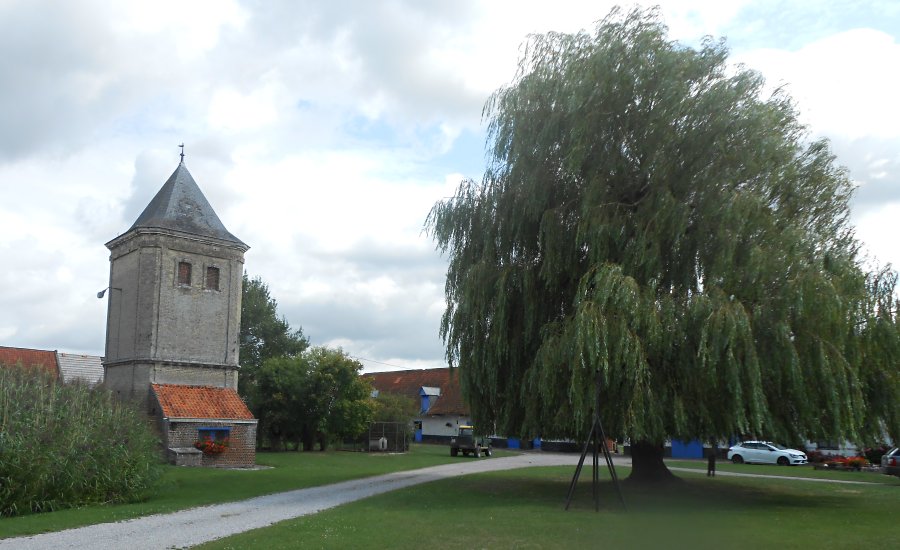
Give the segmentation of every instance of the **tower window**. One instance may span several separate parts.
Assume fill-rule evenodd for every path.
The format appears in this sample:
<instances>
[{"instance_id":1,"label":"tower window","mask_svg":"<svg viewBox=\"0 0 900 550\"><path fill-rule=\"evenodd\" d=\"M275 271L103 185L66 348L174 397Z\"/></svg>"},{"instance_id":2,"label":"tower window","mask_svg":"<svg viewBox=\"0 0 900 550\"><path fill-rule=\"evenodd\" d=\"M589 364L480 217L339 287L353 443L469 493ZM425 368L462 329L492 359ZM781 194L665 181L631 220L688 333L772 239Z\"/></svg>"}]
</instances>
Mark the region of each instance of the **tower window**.
<instances>
[{"instance_id":1,"label":"tower window","mask_svg":"<svg viewBox=\"0 0 900 550\"><path fill-rule=\"evenodd\" d=\"M191 286L191 264L187 262L178 262L178 284L182 285Z\"/></svg>"},{"instance_id":2,"label":"tower window","mask_svg":"<svg viewBox=\"0 0 900 550\"><path fill-rule=\"evenodd\" d=\"M215 267L207 267L206 272L206 289L218 291L219 289L219 268Z\"/></svg>"}]
</instances>

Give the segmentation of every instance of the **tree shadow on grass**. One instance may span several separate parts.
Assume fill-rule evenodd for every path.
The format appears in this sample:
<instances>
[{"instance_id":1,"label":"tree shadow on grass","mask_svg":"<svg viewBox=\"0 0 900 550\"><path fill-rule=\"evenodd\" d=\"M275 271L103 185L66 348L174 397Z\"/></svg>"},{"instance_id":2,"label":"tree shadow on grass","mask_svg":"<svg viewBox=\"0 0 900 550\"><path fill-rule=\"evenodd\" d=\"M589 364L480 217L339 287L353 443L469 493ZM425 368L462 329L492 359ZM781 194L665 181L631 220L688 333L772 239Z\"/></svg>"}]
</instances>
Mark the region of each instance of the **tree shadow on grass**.
<instances>
[{"instance_id":1,"label":"tree shadow on grass","mask_svg":"<svg viewBox=\"0 0 900 550\"><path fill-rule=\"evenodd\" d=\"M845 494L848 489L827 484L763 479L685 476L682 483L657 487L625 484L623 490L628 509L623 511L608 476L600 476L600 513L594 513L590 469L583 473L569 511L564 511L565 499L574 471L569 467L547 467L468 475L418 485L355 502L319 514L286 522L276 529L263 529L232 540L231 547L293 548L301 540L313 547L334 548L357 547L413 547L420 544L425 534L445 549L481 547L518 548L595 547L599 545L630 548L663 546L674 549L758 548L760 543L794 547L808 540L854 542L840 526L815 539L820 531L851 515L845 509L858 505L869 493L854 496ZM868 529L869 534L884 530L880 523Z\"/></svg>"},{"instance_id":2,"label":"tree shadow on grass","mask_svg":"<svg viewBox=\"0 0 900 550\"><path fill-rule=\"evenodd\" d=\"M619 482L628 512L673 514L706 511L719 513L792 508L832 508L847 505L846 497L832 487L777 480L688 478L678 483L651 485ZM466 499L467 507L489 507L511 502L562 510L574 470L555 468L536 468L527 470L471 475L441 482L470 497ZM585 469L582 473L570 506L570 511L594 510L590 469ZM599 482L600 512L622 512L623 508L619 500L616 489L605 471ZM446 499L448 509L454 506L453 499Z\"/></svg>"}]
</instances>

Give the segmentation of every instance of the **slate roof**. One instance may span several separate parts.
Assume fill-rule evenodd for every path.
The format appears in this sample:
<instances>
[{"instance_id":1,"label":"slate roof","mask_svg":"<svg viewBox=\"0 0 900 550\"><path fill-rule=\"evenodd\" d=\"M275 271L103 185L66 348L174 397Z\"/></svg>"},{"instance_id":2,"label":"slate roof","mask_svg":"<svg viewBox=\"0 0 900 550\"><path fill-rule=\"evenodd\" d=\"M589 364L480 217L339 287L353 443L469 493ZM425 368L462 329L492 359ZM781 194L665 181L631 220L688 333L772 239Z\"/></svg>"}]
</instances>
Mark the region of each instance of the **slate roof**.
<instances>
[{"instance_id":1,"label":"slate roof","mask_svg":"<svg viewBox=\"0 0 900 550\"><path fill-rule=\"evenodd\" d=\"M83 355L57 352L56 356L57 362L63 381L67 383L75 381L82 381L92 386L103 382L104 372L101 356Z\"/></svg>"},{"instance_id":2,"label":"slate roof","mask_svg":"<svg viewBox=\"0 0 900 550\"><path fill-rule=\"evenodd\" d=\"M55 378L60 378L60 373L55 351L8 347L0 346L0 366L5 365L14 366L20 363L25 367L31 368L34 367L42 369Z\"/></svg>"},{"instance_id":3,"label":"slate roof","mask_svg":"<svg viewBox=\"0 0 900 550\"><path fill-rule=\"evenodd\" d=\"M369 380L378 392L405 395L420 403L420 391L423 387L432 388L440 388L440 397L431 397L432 405L427 412L428 415L448 414L469 415L469 409L462 396L459 384L458 371L447 368L431 369L396 371L363 374L363 377Z\"/></svg>"},{"instance_id":4,"label":"slate roof","mask_svg":"<svg viewBox=\"0 0 900 550\"><path fill-rule=\"evenodd\" d=\"M175 418L182 418L236 420L254 420L252 414L235 390L228 388L222 388L203 386L194 386L170 384L151 384L152 389L162 409L162 417Z\"/></svg>"},{"instance_id":5,"label":"slate roof","mask_svg":"<svg viewBox=\"0 0 900 550\"><path fill-rule=\"evenodd\" d=\"M130 231L141 228L169 229L196 235L210 237L238 244L244 247L248 246L229 232L224 226L192 177L183 162L176 169L141 214L129 230Z\"/></svg>"}]
</instances>

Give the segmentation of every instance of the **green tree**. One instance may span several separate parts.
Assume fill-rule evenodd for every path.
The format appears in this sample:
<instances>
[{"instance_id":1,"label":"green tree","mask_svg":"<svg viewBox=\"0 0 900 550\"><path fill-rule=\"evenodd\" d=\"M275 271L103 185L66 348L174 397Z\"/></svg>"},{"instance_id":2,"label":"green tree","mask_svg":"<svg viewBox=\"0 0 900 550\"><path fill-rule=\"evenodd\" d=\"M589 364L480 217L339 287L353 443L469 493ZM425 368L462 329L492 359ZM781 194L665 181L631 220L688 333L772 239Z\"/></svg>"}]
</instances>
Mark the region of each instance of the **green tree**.
<instances>
[{"instance_id":1,"label":"green tree","mask_svg":"<svg viewBox=\"0 0 900 550\"><path fill-rule=\"evenodd\" d=\"M365 432L372 419L372 407L370 401L372 388L369 382L360 376L363 367L360 362L347 356L342 350L316 347L307 354L313 364L317 383L315 391L321 406L320 415L324 420L321 424L322 428L319 439L323 451L328 439L339 441L345 438L354 438Z\"/></svg>"},{"instance_id":2,"label":"green tree","mask_svg":"<svg viewBox=\"0 0 900 550\"><path fill-rule=\"evenodd\" d=\"M450 365L460 367L461 383L477 423L522 436L585 437L590 425L597 371L602 389L601 416L608 434L633 440L633 479L664 479L670 476L660 458L663 440L755 435L791 442L844 437L857 441L880 437L886 427L896 439L900 432L896 405L900 392L898 337L893 275L888 271L868 275L861 267L847 213L852 185L824 141L811 141L784 91L764 97L762 76L740 67L729 68L724 43L708 39L696 50L671 42L655 10L614 11L590 33L531 36L513 82L495 92L485 107L491 161L482 182L463 181L452 199L436 203L425 225L449 260L446 287L447 308L440 328Z\"/></svg>"},{"instance_id":3,"label":"green tree","mask_svg":"<svg viewBox=\"0 0 900 550\"><path fill-rule=\"evenodd\" d=\"M403 395L384 392L380 392L377 397L372 400L373 412L373 420L379 422L393 422L408 423L419 414L419 404L413 399L407 396Z\"/></svg>"},{"instance_id":4,"label":"green tree","mask_svg":"<svg viewBox=\"0 0 900 550\"><path fill-rule=\"evenodd\" d=\"M356 437L365 431L373 415L369 398L371 391L370 384L359 376L363 366L342 351L321 347L315 347L293 357L282 356L266 360L258 374L258 391L265 398L260 400L257 413L260 423L260 438L266 438L275 447L285 448L288 442L295 442L298 449L312 450L317 442L324 451L330 441Z\"/></svg>"},{"instance_id":5,"label":"green tree","mask_svg":"<svg viewBox=\"0 0 900 550\"><path fill-rule=\"evenodd\" d=\"M255 394L264 397L256 400L256 404L252 409L259 422L257 436L259 444L267 442L274 449L285 450L287 442L295 442L300 438L309 406L307 402L311 376L309 363L301 356L269 358L257 372L254 389Z\"/></svg>"},{"instance_id":6,"label":"green tree","mask_svg":"<svg viewBox=\"0 0 900 550\"><path fill-rule=\"evenodd\" d=\"M247 399L249 407L255 412L260 403L257 393L257 378L259 370L266 360L277 357L296 357L309 347L309 339L303 335L302 328L292 329L284 317L279 316L275 299L270 296L268 286L259 277L250 279L245 272L243 276L241 311L240 345L239 356L241 367L239 378L239 393Z\"/></svg>"}]
</instances>

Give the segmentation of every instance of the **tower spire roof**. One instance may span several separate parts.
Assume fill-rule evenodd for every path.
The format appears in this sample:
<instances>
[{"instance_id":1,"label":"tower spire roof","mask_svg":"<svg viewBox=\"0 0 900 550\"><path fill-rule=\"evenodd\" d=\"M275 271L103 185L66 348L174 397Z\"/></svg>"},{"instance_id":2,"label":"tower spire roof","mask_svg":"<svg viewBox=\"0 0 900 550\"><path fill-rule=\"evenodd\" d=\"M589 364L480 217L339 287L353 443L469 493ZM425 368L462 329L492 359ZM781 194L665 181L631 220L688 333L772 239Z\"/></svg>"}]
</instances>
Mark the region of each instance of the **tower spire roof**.
<instances>
[{"instance_id":1,"label":"tower spire roof","mask_svg":"<svg viewBox=\"0 0 900 550\"><path fill-rule=\"evenodd\" d=\"M142 228L153 228L168 229L196 235L214 238L235 243L246 247L246 244L229 232L224 226L194 180L187 168L182 161L128 231Z\"/></svg>"}]
</instances>

